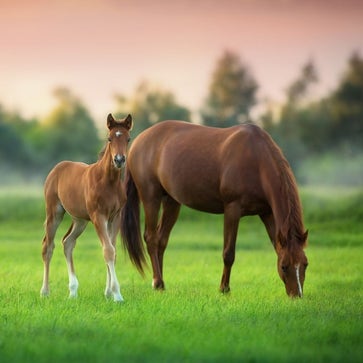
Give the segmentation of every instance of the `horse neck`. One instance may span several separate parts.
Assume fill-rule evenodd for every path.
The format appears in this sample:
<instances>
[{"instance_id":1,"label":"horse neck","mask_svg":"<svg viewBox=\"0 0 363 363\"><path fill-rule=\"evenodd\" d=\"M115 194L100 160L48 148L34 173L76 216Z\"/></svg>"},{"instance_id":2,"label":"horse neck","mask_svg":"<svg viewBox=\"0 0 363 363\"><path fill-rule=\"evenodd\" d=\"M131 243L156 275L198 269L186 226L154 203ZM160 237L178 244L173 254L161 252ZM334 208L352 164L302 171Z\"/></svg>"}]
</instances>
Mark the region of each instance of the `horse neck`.
<instances>
[{"instance_id":1,"label":"horse neck","mask_svg":"<svg viewBox=\"0 0 363 363\"><path fill-rule=\"evenodd\" d=\"M103 177L100 178L105 179L109 182L119 182L121 179L121 170L114 167L111 154L109 145L107 145L105 149L101 158L97 161L96 165L97 171L98 169L102 176Z\"/></svg>"},{"instance_id":2,"label":"horse neck","mask_svg":"<svg viewBox=\"0 0 363 363\"><path fill-rule=\"evenodd\" d=\"M281 234L285 237L287 241L295 240L298 242L302 237L304 233L304 229L302 219L302 211L301 204L298 192L295 181L291 172L290 168L289 168L282 179L282 183L281 187L282 193L282 200L286 200L286 205L283 209L284 213L283 214L282 223L280 229Z\"/></svg>"},{"instance_id":3,"label":"horse neck","mask_svg":"<svg viewBox=\"0 0 363 363\"><path fill-rule=\"evenodd\" d=\"M277 172L278 178L276 179L276 183L271 190L273 190L271 198L271 205L274 215L276 234L280 234L288 244L291 241L295 241L299 244L303 243L302 238L304 234L304 230L302 214L302 209L297 187L295 179L291 169L287 161L278 148L274 146L274 150L270 153L275 161L269 165L275 168L274 172Z\"/></svg>"}]
</instances>

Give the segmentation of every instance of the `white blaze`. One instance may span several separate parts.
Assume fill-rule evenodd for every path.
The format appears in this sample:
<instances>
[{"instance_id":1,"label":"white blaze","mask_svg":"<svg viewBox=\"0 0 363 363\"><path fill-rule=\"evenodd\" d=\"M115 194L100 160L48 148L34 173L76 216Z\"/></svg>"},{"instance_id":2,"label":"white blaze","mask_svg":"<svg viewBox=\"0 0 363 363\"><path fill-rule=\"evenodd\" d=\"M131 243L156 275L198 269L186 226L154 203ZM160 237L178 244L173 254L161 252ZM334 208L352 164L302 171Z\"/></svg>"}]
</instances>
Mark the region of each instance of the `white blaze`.
<instances>
[{"instance_id":1,"label":"white blaze","mask_svg":"<svg viewBox=\"0 0 363 363\"><path fill-rule=\"evenodd\" d=\"M299 264L295 266L296 272L297 283L298 285L299 295L301 298L303 294L302 292L302 288L301 286L299 272L300 264Z\"/></svg>"}]
</instances>

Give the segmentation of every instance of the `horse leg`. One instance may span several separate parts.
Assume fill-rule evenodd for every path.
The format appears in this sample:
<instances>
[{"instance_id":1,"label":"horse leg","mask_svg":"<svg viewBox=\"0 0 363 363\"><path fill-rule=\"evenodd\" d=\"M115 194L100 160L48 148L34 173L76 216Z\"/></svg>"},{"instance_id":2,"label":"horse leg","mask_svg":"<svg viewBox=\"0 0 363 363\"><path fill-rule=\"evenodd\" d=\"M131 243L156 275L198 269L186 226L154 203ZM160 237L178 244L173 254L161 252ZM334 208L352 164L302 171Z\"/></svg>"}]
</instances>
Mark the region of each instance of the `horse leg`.
<instances>
[{"instance_id":1,"label":"horse leg","mask_svg":"<svg viewBox=\"0 0 363 363\"><path fill-rule=\"evenodd\" d=\"M162 204L163 210L158 228L159 236L158 257L161 276L163 280L163 259L164 253L166 249L171 231L176 222L179 215L181 205L179 203L169 196L163 197Z\"/></svg>"},{"instance_id":2,"label":"horse leg","mask_svg":"<svg viewBox=\"0 0 363 363\"><path fill-rule=\"evenodd\" d=\"M157 289L163 290L165 287L164 282L162 278L162 274L161 267L159 260L159 249L158 226L158 215L161 203L161 198L150 198L150 202L146 202L144 199L145 223L145 227L144 238L147 246L147 250L151 261L153 272L152 288Z\"/></svg>"},{"instance_id":3,"label":"horse leg","mask_svg":"<svg viewBox=\"0 0 363 363\"><path fill-rule=\"evenodd\" d=\"M55 248L54 241L56 231L63 218L65 211L58 200L53 201L47 201L46 212L45 231L45 235L42 242L42 257L44 266L43 279L43 283L40 292L41 296L45 296L49 295L49 276L50 262L53 254L54 246Z\"/></svg>"},{"instance_id":4,"label":"horse leg","mask_svg":"<svg viewBox=\"0 0 363 363\"><path fill-rule=\"evenodd\" d=\"M73 250L75 246L77 238L78 238L87 226L88 221L79 219L74 219L69 229L65 235L62 240L64 253L66 260L68 272L69 280L69 297L74 298L72 297L77 297L77 292L79 284L76 276L74 267L73 258Z\"/></svg>"},{"instance_id":5,"label":"horse leg","mask_svg":"<svg viewBox=\"0 0 363 363\"><path fill-rule=\"evenodd\" d=\"M240 216L241 218L241 211L239 203L233 202L226 205L224 211L224 244L223 253L224 267L220 287L220 292L226 293L230 291L229 283L231 270L235 257L235 248Z\"/></svg>"},{"instance_id":6,"label":"horse leg","mask_svg":"<svg viewBox=\"0 0 363 363\"><path fill-rule=\"evenodd\" d=\"M120 286L116 275L115 266L115 262L116 254L115 247L109 235L109 224L108 220L104 217L98 215L94 218L92 218L96 231L99 237L102 244L104 257L106 263L108 276L107 278L107 282L113 295L114 301L118 302L122 302L123 298L120 292ZM108 290L106 292L108 295Z\"/></svg>"},{"instance_id":7,"label":"horse leg","mask_svg":"<svg viewBox=\"0 0 363 363\"><path fill-rule=\"evenodd\" d=\"M108 222L108 233L110 237L111 241L112 244L115 249L115 265L116 263L116 256L117 258L116 247L117 235L119 231L120 225L120 216L118 213L118 215L114 217L114 219ZM111 278L111 272L108 266L107 265L106 284L105 293L104 293L107 298L111 297L113 295L112 291Z\"/></svg>"}]
</instances>

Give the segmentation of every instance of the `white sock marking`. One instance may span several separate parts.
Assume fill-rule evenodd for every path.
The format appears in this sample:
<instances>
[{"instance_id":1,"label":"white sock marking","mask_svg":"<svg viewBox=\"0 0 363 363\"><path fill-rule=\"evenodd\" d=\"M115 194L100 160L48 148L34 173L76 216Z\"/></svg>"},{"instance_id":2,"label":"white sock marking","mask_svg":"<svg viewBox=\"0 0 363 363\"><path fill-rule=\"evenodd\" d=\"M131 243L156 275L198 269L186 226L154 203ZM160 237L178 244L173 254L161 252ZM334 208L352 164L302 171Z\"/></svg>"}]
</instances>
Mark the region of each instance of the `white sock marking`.
<instances>
[{"instance_id":1,"label":"white sock marking","mask_svg":"<svg viewBox=\"0 0 363 363\"><path fill-rule=\"evenodd\" d=\"M79 284L77 279L75 275L72 272L69 277L69 289L70 293L69 296L72 297L77 297L77 293Z\"/></svg>"}]
</instances>

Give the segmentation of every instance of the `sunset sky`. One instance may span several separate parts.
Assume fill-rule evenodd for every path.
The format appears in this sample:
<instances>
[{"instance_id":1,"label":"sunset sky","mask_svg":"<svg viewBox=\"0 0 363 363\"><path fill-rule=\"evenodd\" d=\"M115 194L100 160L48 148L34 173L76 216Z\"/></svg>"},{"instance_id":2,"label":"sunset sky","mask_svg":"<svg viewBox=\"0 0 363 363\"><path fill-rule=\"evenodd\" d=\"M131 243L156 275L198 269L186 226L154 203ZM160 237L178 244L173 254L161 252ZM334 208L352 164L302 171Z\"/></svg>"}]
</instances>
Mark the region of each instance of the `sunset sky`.
<instances>
[{"instance_id":1,"label":"sunset sky","mask_svg":"<svg viewBox=\"0 0 363 363\"><path fill-rule=\"evenodd\" d=\"M117 92L130 95L141 80L149 80L174 93L180 103L194 110L199 110L206 96L211 75L217 60L226 49L237 52L250 68L260 86L259 96L281 101L286 88L297 76L303 64L309 59L313 59L320 74L320 92L325 92L335 87L351 53L356 50L363 56L363 1L357 0L183 0L72 0L63 1L51 0L0 0L0 104L8 110L19 110L25 116L45 116L54 105L52 90L57 86L67 86L80 98L98 121L102 121L109 112L113 112L115 107L113 96Z\"/></svg>"}]
</instances>

